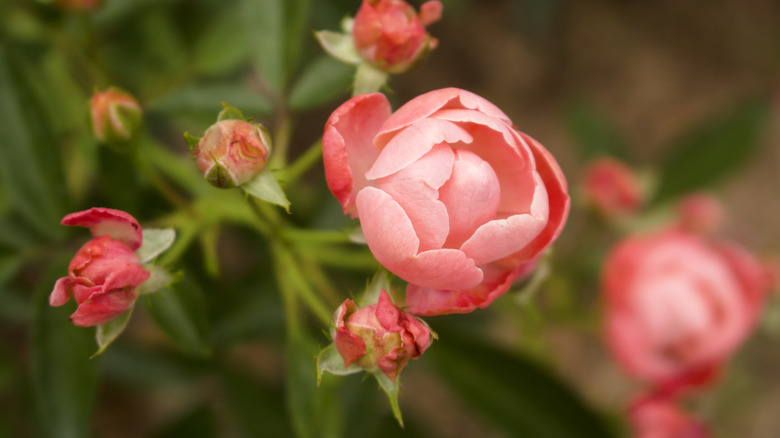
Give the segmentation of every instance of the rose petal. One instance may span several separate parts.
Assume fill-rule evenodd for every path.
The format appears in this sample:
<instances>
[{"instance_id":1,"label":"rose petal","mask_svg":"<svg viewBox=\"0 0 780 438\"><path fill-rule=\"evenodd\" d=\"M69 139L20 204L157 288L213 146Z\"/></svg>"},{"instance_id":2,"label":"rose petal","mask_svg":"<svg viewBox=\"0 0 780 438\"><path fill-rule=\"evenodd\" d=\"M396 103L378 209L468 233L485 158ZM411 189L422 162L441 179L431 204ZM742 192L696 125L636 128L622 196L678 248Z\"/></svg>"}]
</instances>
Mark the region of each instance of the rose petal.
<instances>
[{"instance_id":1,"label":"rose petal","mask_svg":"<svg viewBox=\"0 0 780 438\"><path fill-rule=\"evenodd\" d=\"M72 290L70 288L70 277L62 277L56 281L54 288L49 297L49 304L52 306L60 306L65 304L69 299L72 294Z\"/></svg>"},{"instance_id":2,"label":"rose petal","mask_svg":"<svg viewBox=\"0 0 780 438\"><path fill-rule=\"evenodd\" d=\"M482 280L482 271L460 250L447 249L426 251L418 254L419 242L411 222L401 206L386 193L373 187L366 187L357 195L357 204L363 231L368 245L377 260L390 271L407 281L430 287L445 289L474 286Z\"/></svg>"},{"instance_id":3,"label":"rose petal","mask_svg":"<svg viewBox=\"0 0 780 438\"><path fill-rule=\"evenodd\" d=\"M382 93L357 95L340 106L330 117L326 125L323 137L323 159L328 187L342 205L344 212L355 218L357 213L354 203L357 192L368 184L364 175L379 154L372 142L374 136L382 124L391 114L390 104Z\"/></svg>"},{"instance_id":4,"label":"rose petal","mask_svg":"<svg viewBox=\"0 0 780 438\"><path fill-rule=\"evenodd\" d=\"M377 187L391 196L403 208L411 223L420 242L417 251L442 248L449 233L449 217L445 204L439 200L439 188L450 178L454 156L452 149L445 145L437 145L425 156L397 173L381 179L377 183Z\"/></svg>"},{"instance_id":5,"label":"rose petal","mask_svg":"<svg viewBox=\"0 0 780 438\"><path fill-rule=\"evenodd\" d=\"M66 215L62 220L60 224L70 226L80 226L89 228L93 236L96 237L107 235L116 240L122 241L133 250L138 249L142 243L142 233L141 228L136 219L132 216L124 211L106 208L95 207L88 210L73 213Z\"/></svg>"},{"instance_id":6,"label":"rose petal","mask_svg":"<svg viewBox=\"0 0 780 438\"><path fill-rule=\"evenodd\" d=\"M136 299L136 295L130 290L124 290L120 289L107 294L101 294L79 305L76 311L69 317L74 325L86 327L106 323L128 309Z\"/></svg>"},{"instance_id":7,"label":"rose petal","mask_svg":"<svg viewBox=\"0 0 780 438\"><path fill-rule=\"evenodd\" d=\"M382 149L376 160L366 174L366 178L370 180L385 177L399 171L422 157L436 145L443 143L454 144L459 142L470 143L472 139L471 135L462 128L450 122L433 119L423 119L408 127L390 140Z\"/></svg>"},{"instance_id":8,"label":"rose petal","mask_svg":"<svg viewBox=\"0 0 780 438\"><path fill-rule=\"evenodd\" d=\"M548 217L547 194L544 186L539 182L536 187L530 214L520 214L511 216L505 219L499 219L493 220L479 227L470 238L463 243L461 249L479 265L495 261L508 256L532 242L545 227Z\"/></svg>"}]
</instances>

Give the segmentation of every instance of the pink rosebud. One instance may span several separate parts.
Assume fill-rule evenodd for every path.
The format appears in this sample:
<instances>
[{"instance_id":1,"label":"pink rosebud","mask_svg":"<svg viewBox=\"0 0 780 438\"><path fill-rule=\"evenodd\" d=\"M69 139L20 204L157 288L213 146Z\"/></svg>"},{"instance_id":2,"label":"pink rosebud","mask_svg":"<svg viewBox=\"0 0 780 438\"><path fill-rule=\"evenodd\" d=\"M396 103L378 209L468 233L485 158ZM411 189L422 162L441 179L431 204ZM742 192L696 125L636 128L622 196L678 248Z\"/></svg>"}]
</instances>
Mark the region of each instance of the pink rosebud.
<instances>
[{"instance_id":1,"label":"pink rosebud","mask_svg":"<svg viewBox=\"0 0 780 438\"><path fill-rule=\"evenodd\" d=\"M354 20L353 37L356 49L365 60L382 70L392 73L403 73L415 65L427 52L436 47L438 41L426 34L425 27L440 19L443 5L438 1L429 1L422 5L420 13L416 13L413 7L403 0L364 0Z\"/></svg>"},{"instance_id":2,"label":"pink rosebud","mask_svg":"<svg viewBox=\"0 0 780 438\"><path fill-rule=\"evenodd\" d=\"M717 231L722 227L725 217L725 213L722 205L719 200L711 195L704 193L695 193L686 196L679 201L677 205L677 212L679 219L679 226L684 229L689 231L706 235L711 234Z\"/></svg>"},{"instance_id":3,"label":"pink rosebud","mask_svg":"<svg viewBox=\"0 0 780 438\"><path fill-rule=\"evenodd\" d=\"M92 127L94 135L99 141L111 144L120 144L127 143L134 139L141 126L142 119L140 106L132 96L114 87L111 87L105 91L93 93L90 102L90 111Z\"/></svg>"},{"instance_id":4,"label":"pink rosebud","mask_svg":"<svg viewBox=\"0 0 780 438\"><path fill-rule=\"evenodd\" d=\"M637 212L641 207L644 201L643 196L638 180L634 171L622 163L611 158L600 158L588 164L585 170L584 183L584 194L588 202L606 217L613 218L625 216Z\"/></svg>"},{"instance_id":5,"label":"pink rosebud","mask_svg":"<svg viewBox=\"0 0 780 438\"><path fill-rule=\"evenodd\" d=\"M56 283L49 299L50 306L61 306L74 296L78 305L76 312L71 315L71 321L77 326L92 326L106 323L126 310L133 304L136 298L135 289L150 277L150 273L141 267L137 256L133 251L141 246L142 238L141 228L136 220L130 215L122 211L104 208L93 208L88 210L69 214L63 218L62 225L89 227L94 238L81 247L69 264L68 276L60 278Z\"/></svg>"},{"instance_id":6,"label":"pink rosebud","mask_svg":"<svg viewBox=\"0 0 780 438\"><path fill-rule=\"evenodd\" d=\"M533 260L557 238L565 223L569 209L569 198L565 179L555 160L541 144L514 128L507 116L487 100L467 91L450 88L430 92L413 99L392 115L387 99L380 93L358 95L340 106L328 120L323 138L324 163L328 186L343 206L344 212L359 218L367 244L378 261L396 275L409 282L406 305L410 312L419 315L462 313L485 307L507 290L529 261Z\"/></svg>"},{"instance_id":7,"label":"pink rosebud","mask_svg":"<svg viewBox=\"0 0 780 438\"><path fill-rule=\"evenodd\" d=\"M268 134L263 127L257 124L235 119L228 119L217 122L210 127L192 151L196 158L198 166L210 184L220 188L229 188L239 186L247 182L264 169L269 151L270 139Z\"/></svg>"},{"instance_id":8,"label":"pink rosebud","mask_svg":"<svg viewBox=\"0 0 780 438\"><path fill-rule=\"evenodd\" d=\"M431 341L431 332L426 324L409 313L402 311L394 305L388 293L382 289L377 304L358 308L354 302L348 299L339 307L334 315L334 327L332 334L336 348L343 359L346 368L353 363L370 372L382 371L393 382L409 360L418 358L428 347Z\"/></svg>"},{"instance_id":9,"label":"pink rosebud","mask_svg":"<svg viewBox=\"0 0 780 438\"><path fill-rule=\"evenodd\" d=\"M710 435L702 423L682 411L670 400L655 398L647 398L634 403L629 409L629 420L633 430L635 438L708 438Z\"/></svg>"},{"instance_id":10,"label":"pink rosebud","mask_svg":"<svg viewBox=\"0 0 780 438\"><path fill-rule=\"evenodd\" d=\"M766 289L766 278L757 260L743 249L731 244L711 244L697 235L672 230L649 235L631 237L617 246L606 259L603 274L603 286L605 294L605 327L607 341L619 363L632 375L655 385L658 392L671 395L692 387L707 385L715 379L722 365L749 334L758 319Z\"/></svg>"}]
</instances>

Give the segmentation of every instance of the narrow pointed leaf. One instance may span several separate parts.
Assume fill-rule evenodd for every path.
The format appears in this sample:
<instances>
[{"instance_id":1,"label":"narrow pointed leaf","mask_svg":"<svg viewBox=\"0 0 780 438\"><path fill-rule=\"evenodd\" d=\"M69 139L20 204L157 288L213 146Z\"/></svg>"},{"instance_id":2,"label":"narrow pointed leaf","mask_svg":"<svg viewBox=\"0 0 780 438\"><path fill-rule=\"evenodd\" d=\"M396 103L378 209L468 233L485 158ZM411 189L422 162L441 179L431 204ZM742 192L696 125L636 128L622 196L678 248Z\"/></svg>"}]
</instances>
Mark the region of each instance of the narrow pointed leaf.
<instances>
[{"instance_id":1,"label":"narrow pointed leaf","mask_svg":"<svg viewBox=\"0 0 780 438\"><path fill-rule=\"evenodd\" d=\"M147 309L155 322L160 328L181 351L199 357L208 357L211 353L211 339L205 298L200 288L185 276L182 281L171 287L164 288L157 293L144 295L143 299Z\"/></svg>"},{"instance_id":2,"label":"narrow pointed leaf","mask_svg":"<svg viewBox=\"0 0 780 438\"><path fill-rule=\"evenodd\" d=\"M393 414L401 427L404 425L398 399L400 391L400 376L397 376L394 382L389 379L383 372L377 372L373 374L380 386L380 387L386 394L390 403Z\"/></svg>"},{"instance_id":3,"label":"narrow pointed leaf","mask_svg":"<svg viewBox=\"0 0 780 438\"><path fill-rule=\"evenodd\" d=\"M96 337L99 349L90 357L93 358L103 353L107 349L110 344L114 342L125 329L133 312L134 306L131 306L130 308L115 318L108 322L97 326Z\"/></svg>"},{"instance_id":4,"label":"narrow pointed leaf","mask_svg":"<svg viewBox=\"0 0 780 438\"><path fill-rule=\"evenodd\" d=\"M232 119L246 121L244 114L238 109L230 105L224 101L221 101L223 108L218 115L217 121L227 120Z\"/></svg>"},{"instance_id":5,"label":"narrow pointed leaf","mask_svg":"<svg viewBox=\"0 0 780 438\"><path fill-rule=\"evenodd\" d=\"M321 382L321 379L324 372L342 376L360 372L363 370L358 365L354 363L347 367L344 366L344 361L333 343L322 349L316 359L317 381L318 387Z\"/></svg>"}]
</instances>

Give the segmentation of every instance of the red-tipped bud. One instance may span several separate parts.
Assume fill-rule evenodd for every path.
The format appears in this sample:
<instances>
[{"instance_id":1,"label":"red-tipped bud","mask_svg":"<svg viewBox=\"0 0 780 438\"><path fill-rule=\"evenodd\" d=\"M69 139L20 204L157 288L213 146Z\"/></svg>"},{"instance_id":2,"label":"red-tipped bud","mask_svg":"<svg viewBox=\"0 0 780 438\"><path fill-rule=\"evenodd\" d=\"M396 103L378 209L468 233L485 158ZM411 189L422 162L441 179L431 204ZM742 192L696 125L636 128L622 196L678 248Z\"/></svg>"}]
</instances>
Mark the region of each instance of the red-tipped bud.
<instances>
[{"instance_id":1,"label":"red-tipped bud","mask_svg":"<svg viewBox=\"0 0 780 438\"><path fill-rule=\"evenodd\" d=\"M91 122L94 135L99 141L114 145L124 145L134 140L141 126L142 120L141 107L133 97L117 88L111 87L105 91L94 93L90 101L90 108Z\"/></svg>"},{"instance_id":2,"label":"red-tipped bud","mask_svg":"<svg viewBox=\"0 0 780 438\"><path fill-rule=\"evenodd\" d=\"M235 119L228 119L217 122L210 127L192 150L197 159L198 166L210 184L220 188L229 188L239 186L247 182L264 169L271 144L270 137L265 129L257 124Z\"/></svg>"}]
</instances>

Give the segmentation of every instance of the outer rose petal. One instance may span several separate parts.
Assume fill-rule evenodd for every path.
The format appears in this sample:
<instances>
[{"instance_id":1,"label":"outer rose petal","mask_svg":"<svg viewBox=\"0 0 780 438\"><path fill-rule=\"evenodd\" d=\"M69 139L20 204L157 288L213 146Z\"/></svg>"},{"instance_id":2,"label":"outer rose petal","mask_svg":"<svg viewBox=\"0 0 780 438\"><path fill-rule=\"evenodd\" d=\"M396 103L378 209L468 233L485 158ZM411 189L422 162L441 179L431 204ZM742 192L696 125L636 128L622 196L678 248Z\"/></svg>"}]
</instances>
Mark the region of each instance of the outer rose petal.
<instances>
[{"instance_id":1,"label":"outer rose petal","mask_svg":"<svg viewBox=\"0 0 780 438\"><path fill-rule=\"evenodd\" d=\"M65 304L69 299L72 294L72 290L70 290L70 281L69 277L62 277L56 281L54 288L49 297L49 304L52 306L60 306Z\"/></svg>"},{"instance_id":2,"label":"outer rose petal","mask_svg":"<svg viewBox=\"0 0 780 438\"><path fill-rule=\"evenodd\" d=\"M400 130L430 116L441 108L458 108L477 109L488 115L511 123L508 117L496 106L482 97L467 91L455 88L445 88L443 89L435 90L419 96L409 101L389 117L380 130L375 141L377 145L383 145Z\"/></svg>"},{"instance_id":3,"label":"outer rose petal","mask_svg":"<svg viewBox=\"0 0 780 438\"><path fill-rule=\"evenodd\" d=\"M359 95L342 104L330 117L326 124L323 139L323 158L327 183L332 193L341 203L345 213L349 213L354 218L358 214L354 204L357 193L368 183L364 175L374 162L379 152L373 145L373 137L391 113L390 104L382 93Z\"/></svg>"},{"instance_id":4,"label":"outer rose petal","mask_svg":"<svg viewBox=\"0 0 780 438\"><path fill-rule=\"evenodd\" d=\"M75 312L71 315L70 319L74 325L86 327L106 323L129 308L135 300L136 296L132 290L119 289L109 293L98 294L94 299L91 299L80 304Z\"/></svg>"},{"instance_id":5,"label":"outer rose petal","mask_svg":"<svg viewBox=\"0 0 780 438\"><path fill-rule=\"evenodd\" d=\"M467 258L462 251L450 249L432 250L418 254L419 242L410 220L399 204L386 193L373 187L366 187L357 195L357 204L360 215L362 228L368 245L374 255L381 264L400 277L410 282L429 287L444 289L452 289L458 287L471 287L477 285L483 278L482 271L475 266L473 260Z\"/></svg>"},{"instance_id":6,"label":"outer rose petal","mask_svg":"<svg viewBox=\"0 0 780 438\"><path fill-rule=\"evenodd\" d=\"M95 207L88 210L72 213L67 215L62 219L61 224L69 226L80 226L89 228L93 236L96 237L107 235L114 239L121 241L128 245L131 249L136 250L142 245L142 233L140 225L134 217L124 211L106 208Z\"/></svg>"},{"instance_id":7,"label":"outer rose petal","mask_svg":"<svg viewBox=\"0 0 780 438\"><path fill-rule=\"evenodd\" d=\"M560 234L567 220L570 206L570 198L568 192L567 183L562 171L553 156L537 141L524 133L518 132L521 138L529 145L536 161L537 170L546 189L548 197L549 213L547 224L537 237L521 250L512 255L507 259L516 262L526 262L540 253L554 241Z\"/></svg>"},{"instance_id":8,"label":"outer rose petal","mask_svg":"<svg viewBox=\"0 0 780 438\"><path fill-rule=\"evenodd\" d=\"M414 314L422 316L431 316L458 313L468 313L478 308L486 308L498 297L502 295L509 289L520 273L526 273L527 265L521 265L514 269L501 267L497 265L491 265L483 268L485 272L485 280L475 287L466 289L445 290L429 288L410 283L406 290L406 303L408 312Z\"/></svg>"}]
</instances>

